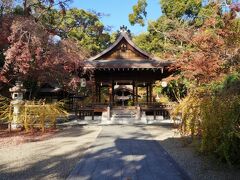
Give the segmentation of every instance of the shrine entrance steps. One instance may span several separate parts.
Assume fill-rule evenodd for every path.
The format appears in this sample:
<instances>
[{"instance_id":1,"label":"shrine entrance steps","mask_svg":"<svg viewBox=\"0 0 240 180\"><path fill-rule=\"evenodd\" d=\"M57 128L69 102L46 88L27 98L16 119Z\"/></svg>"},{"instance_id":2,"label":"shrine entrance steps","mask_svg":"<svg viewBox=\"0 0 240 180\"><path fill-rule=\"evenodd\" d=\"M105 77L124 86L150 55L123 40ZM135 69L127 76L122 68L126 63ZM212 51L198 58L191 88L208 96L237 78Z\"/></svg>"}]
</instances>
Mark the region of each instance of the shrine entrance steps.
<instances>
[{"instance_id":1,"label":"shrine entrance steps","mask_svg":"<svg viewBox=\"0 0 240 180\"><path fill-rule=\"evenodd\" d=\"M101 124L146 124L146 121L141 121L141 119L138 119L137 116L137 111L138 111L136 107L130 107L118 106L120 107L115 107L111 109L111 112L110 119L107 119L105 114L103 113Z\"/></svg>"},{"instance_id":2,"label":"shrine entrance steps","mask_svg":"<svg viewBox=\"0 0 240 180\"><path fill-rule=\"evenodd\" d=\"M123 124L124 125L137 125L137 124L141 125L154 124L165 124L169 125L174 123L172 119L168 118L167 119L165 118L161 115L156 115L154 118L154 115L146 115L146 113L144 110L140 110L138 106L116 106L114 107L113 107L107 111L102 112L102 116L94 116L94 117L90 115L84 116L84 119L80 119L73 122L79 124L88 124L109 125L115 125L113 124L119 125Z\"/></svg>"}]
</instances>

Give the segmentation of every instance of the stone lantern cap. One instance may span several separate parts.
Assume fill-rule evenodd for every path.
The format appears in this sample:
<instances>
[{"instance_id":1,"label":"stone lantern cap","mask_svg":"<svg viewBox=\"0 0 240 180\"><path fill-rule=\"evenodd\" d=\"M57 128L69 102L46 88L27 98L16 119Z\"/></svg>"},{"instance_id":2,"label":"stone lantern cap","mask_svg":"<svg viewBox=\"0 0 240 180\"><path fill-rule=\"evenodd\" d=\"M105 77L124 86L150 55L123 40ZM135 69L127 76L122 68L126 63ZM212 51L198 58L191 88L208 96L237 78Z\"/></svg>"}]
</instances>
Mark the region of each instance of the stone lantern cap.
<instances>
[{"instance_id":1,"label":"stone lantern cap","mask_svg":"<svg viewBox=\"0 0 240 180\"><path fill-rule=\"evenodd\" d=\"M25 93L26 91L27 90L23 88L23 83L20 81L16 81L16 85L8 90L12 93Z\"/></svg>"}]
</instances>

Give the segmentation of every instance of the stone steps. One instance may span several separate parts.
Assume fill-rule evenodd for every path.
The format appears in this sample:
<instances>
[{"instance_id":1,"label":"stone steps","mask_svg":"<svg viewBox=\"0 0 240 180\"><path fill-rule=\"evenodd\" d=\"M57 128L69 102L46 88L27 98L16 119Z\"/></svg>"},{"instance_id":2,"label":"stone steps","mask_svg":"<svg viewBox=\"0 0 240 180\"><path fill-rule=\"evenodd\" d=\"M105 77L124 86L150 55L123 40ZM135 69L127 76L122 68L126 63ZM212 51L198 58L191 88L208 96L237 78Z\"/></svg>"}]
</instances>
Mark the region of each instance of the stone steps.
<instances>
[{"instance_id":1,"label":"stone steps","mask_svg":"<svg viewBox=\"0 0 240 180\"><path fill-rule=\"evenodd\" d=\"M114 119L101 121L101 124L106 124L104 125L113 124L117 124L115 125L124 124L128 125L139 124L146 124L146 122L143 122L143 121L130 118L122 118L120 119Z\"/></svg>"},{"instance_id":2,"label":"stone steps","mask_svg":"<svg viewBox=\"0 0 240 180\"><path fill-rule=\"evenodd\" d=\"M126 124L132 124L134 120L135 122L137 112L135 111L137 110L131 109L133 110L129 109L125 108L126 109L120 108L118 109L113 109L112 112L111 120L113 123Z\"/></svg>"}]
</instances>

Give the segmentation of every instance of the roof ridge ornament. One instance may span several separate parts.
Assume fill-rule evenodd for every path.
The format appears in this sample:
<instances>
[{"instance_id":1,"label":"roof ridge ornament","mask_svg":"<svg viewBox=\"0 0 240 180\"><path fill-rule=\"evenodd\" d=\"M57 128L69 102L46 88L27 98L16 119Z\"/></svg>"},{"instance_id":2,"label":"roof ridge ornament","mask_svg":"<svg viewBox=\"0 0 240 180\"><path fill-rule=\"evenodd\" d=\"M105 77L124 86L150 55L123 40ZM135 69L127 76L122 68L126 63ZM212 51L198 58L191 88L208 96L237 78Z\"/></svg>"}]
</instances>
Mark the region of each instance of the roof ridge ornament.
<instances>
[{"instance_id":1,"label":"roof ridge ornament","mask_svg":"<svg viewBox=\"0 0 240 180\"><path fill-rule=\"evenodd\" d=\"M131 31L126 27L128 26L123 25L121 26L120 27L120 33L125 33L129 35L131 38Z\"/></svg>"},{"instance_id":2,"label":"roof ridge ornament","mask_svg":"<svg viewBox=\"0 0 240 180\"><path fill-rule=\"evenodd\" d=\"M123 25L121 27L120 25L120 30L118 32L118 36L122 34L122 35L126 34L131 40L132 38L132 36L131 31L126 27L128 26Z\"/></svg>"}]
</instances>

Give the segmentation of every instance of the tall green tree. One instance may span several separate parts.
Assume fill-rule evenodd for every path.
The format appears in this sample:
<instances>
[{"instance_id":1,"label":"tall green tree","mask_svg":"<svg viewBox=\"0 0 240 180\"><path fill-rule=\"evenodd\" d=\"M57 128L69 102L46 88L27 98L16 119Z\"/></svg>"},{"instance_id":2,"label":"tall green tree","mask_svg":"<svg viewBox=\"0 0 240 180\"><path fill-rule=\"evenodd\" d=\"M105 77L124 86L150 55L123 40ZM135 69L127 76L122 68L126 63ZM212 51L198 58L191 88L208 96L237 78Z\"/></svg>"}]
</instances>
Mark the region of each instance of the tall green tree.
<instances>
[{"instance_id":1,"label":"tall green tree","mask_svg":"<svg viewBox=\"0 0 240 180\"><path fill-rule=\"evenodd\" d=\"M178 19L170 19L166 16L161 16L155 21L149 22L148 28L148 32L147 33L143 33L138 36L134 36L134 40L139 46L139 47L145 50L150 53L154 54L157 56L163 57L172 55L176 56L180 53L185 49L187 45L186 42L188 39L189 33L185 31L185 29L187 25L185 22L181 21Z\"/></svg>"},{"instance_id":2,"label":"tall green tree","mask_svg":"<svg viewBox=\"0 0 240 180\"><path fill-rule=\"evenodd\" d=\"M138 0L137 4L132 7L133 11L130 15L129 13L129 21L131 25L140 24L142 26L146 25L145 24L145 19L147 15L146 9L147 5L147 1L145 0Z\"/></svg>"},{"instance_id":3,"label":"tall green tree","mask_svg":"<svg viewBox=\"0 0 240 180\"><path fill-rule=\"evenodd\" d=\"M3 15L3 14L8 13L10 12L13 7L13 4L14 0L1 0L0 3L0 17L4 16Z\"/></svg>"},{"instance_id":4,"label":"tall green tree","mask_svg":"<svg viewBox=\"0 0 240 180\"><path fill-rule=\"evenodd\" d=\"M86 11L81 9L74 8L67 10L63 16L58 10L54 9L45 14L41 17L41 21L48 30L50 32L61 37L62 39L69 38L76 40L78 46L84 49L89 52L89 55L94 55L108 47L110 42L110 36L107 29L100 20L101 17L91 12Z\"/></svg>"},{"instance_id":5,"label":"tall green tree","mask_svg":"<svg viewBox=\"0 0 240 180\"><path fill-rule=\"evenodd\" d=\"M84 11L86 10L78 9L74 8L66 11L66 14L62 20L59 27L60 32L60 36L64 38L66 37L75 39L80 47L82 47L89 51L91 55L97 54L99 52L105 49L109 46L110 42L110 36L100 19L97 15L90 12Z\"/></svg>"},{"instance_id":6,"label":"tall green tree","mask_svg":"<svg viewBox=\"0 0 240 180\"><path fill-rule=\"evenodd\" d=\"M202 6L202 0L160 0L163 13L168 17L171 18L188 18L186 17L192 18L196 17Z\"/></svg>"}]
</instances>

